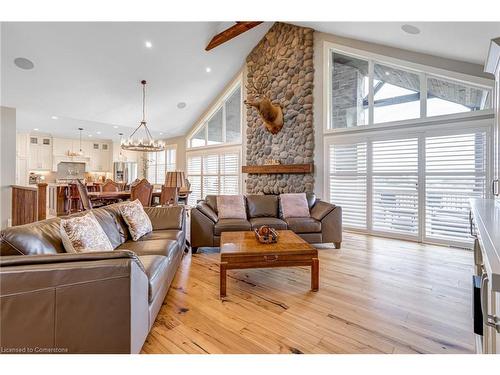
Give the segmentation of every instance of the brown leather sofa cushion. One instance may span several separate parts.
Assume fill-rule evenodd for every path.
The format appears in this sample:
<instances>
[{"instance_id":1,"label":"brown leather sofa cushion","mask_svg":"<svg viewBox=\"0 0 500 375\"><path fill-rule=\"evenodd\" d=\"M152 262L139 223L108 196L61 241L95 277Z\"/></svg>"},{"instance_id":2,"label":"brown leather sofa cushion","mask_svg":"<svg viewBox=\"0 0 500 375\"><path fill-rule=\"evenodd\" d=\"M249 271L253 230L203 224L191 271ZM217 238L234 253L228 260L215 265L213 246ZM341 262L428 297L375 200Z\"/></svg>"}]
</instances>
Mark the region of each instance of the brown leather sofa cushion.
<instances>
[{"instance_id":1,"label":"brown leather sofa cushion","mask_svg":"<svg viewBox=\"0 0 500 375\"><path fill-rule=\"evenodd\" d=\"M250 218L265 217L278 217L278 196L274 195L247 195L247 202L248 214Z\"/></svg>"},{"instance_id":2,"label":"brown leather sofa cushion","mask_svg":"<svg viewBox=\"0 0 500 375\"><path fill-rule=\"evenodd\" d=\"M213 210L206 202L202 201L197 204L197 209L201 212L211 220L215 223L219 220L218 215Z\"/></svg>"},{"instance_id":3,"label":"brown leather sofa cushion","mask_svg":"<svg viewBox=\"0 0 500 375\"><path fill-rule=\"evenodd\" d=\"M156 240L144 241L128 241L121 245L118 249L121 250L129 250L135 252L138 256L149 255L159 255L168 257L176 250L179 245L176 240L161 239Z\"/></svg>"},{"instance_id":4,"label":"brown leather sofa cushion","mask_svg":"<svg viewBox=\"0 0 500 375\"><path fill-rule=\"evenodd\" d=\"M148 290L148 301L151 303L161 289L163 285L169 277L167 270L169 262L167 257L158 255L144 255L139 257L139 258L143 265L147 276L149 285Z\"/></svg>"},{"instance_id":5,"label":"brown leather sofa cushion","mask_svg":"<svg viewBox=\"0 0 500 375\"><path fill-rule=\"evenodd\" d=\"M16 250L19 254L28 255L53 254L60 253L65 253L60 234L60 218L54 218L29 224L7 228L2 231L2 239L7 245Z\"/></svg>"},{"instance_id":6,"label":"brown leather sofa cushion","mask_svg":"<svg viewBox=\"0 0 500 375\"><path fill-rule=\"evenodd\" d=\"M162 240L181 240L183 233L181 230L175 230L169 229L171 230L161 230L153 231L145 235L138 239L138 241Z\"/></svg>"},{"instance_id":7,"label":"brown leather sofa cushion","mask_svg":"<svg viewBox=\"0 0 500 375\"><path fill-rule=\"evenodd\" d=\"M262 225L266 225L278 230L286 230L288 227L286 222L280 219L271 217L260 217L256 218L251 218L250 221L251 226L252 230L261 227Z\"/></svg>"},{"instance_id":8,"label":"brown leather sofa cushion","mask_svg":"<svg viewBox=\"0 0 500 375\"><path fill-rule=\"evenodd\" d=\"M219 221L215 224L214 229L214 235L221 235L222 232L229 231L247 231L251 230L251 226L249 221L242 219L219 219Z\"/></svg>"},{"instance_id":9,"label":"brown leather sofa cushion","mask_svg":"<svg viewBox=\"0 0 500 375\"><path fill-rule=\"evenodd\" d=\"M173 206L171 207L144 207L144 209L147 214L152 222L153 230L178 229L179 231L182 227L182 223L184 214L184 208L180 206Z\"/></svg>"},{"instance_id":10,"label":"brown leather sofa cushion","mask_svg":"<svg viewBox=\"0 0 500 375\"><path fill-rule=\"evenodd\" d=\"M317 233L321 232L321 223L313 218L289 218L285 220L288 225L289 229L297 233Z\"/></svg>"}]
</instances>

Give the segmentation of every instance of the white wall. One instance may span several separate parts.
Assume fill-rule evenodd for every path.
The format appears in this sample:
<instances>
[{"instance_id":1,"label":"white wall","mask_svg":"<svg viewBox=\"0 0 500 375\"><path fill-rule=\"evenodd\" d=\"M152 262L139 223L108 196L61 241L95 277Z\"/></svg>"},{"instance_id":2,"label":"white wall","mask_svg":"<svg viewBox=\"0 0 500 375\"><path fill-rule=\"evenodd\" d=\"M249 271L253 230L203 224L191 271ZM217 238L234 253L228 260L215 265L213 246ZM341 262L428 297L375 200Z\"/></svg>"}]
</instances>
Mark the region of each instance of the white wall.
<instances>
[{"instance_id":1,"label":"white wall","mask_svg":"<svg viewBox=\"0 0 500 375\"><path fill-rule=\"evenodd\" d=\"M166 145L176 145L176 170L187 172L186 165L186 136L178 136L180 137L169 138L163 140Z\"/></svg>"},{"instance_id":2,"label":"white wall","mask_svg":"<svg viewBox=\"0 0 500 375\"><path fill-rule=\"evenodd\" d=\"M0 129L1 138L0 143L0 164L1 168L0 175L0 228L2 229L6 227L11 216L11 185L15 184L16 170L15 172L16 158L16 109L2 106L0 109L1 114Z\"/></svg>"}]
</instances>

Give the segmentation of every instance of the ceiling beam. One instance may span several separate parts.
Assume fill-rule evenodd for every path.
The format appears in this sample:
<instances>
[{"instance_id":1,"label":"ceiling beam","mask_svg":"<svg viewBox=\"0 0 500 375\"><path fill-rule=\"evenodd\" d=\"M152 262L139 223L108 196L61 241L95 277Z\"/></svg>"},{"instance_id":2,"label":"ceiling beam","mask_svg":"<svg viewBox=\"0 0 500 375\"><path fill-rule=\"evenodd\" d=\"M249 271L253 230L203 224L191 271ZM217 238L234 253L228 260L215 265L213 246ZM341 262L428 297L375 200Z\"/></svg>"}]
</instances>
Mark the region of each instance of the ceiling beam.
<instances>
[{"instance_id":1,"label":"ceiling beam","mask_svg":"<svg viewBox=\"0 0 500 375\"><path fill-rule=\"evenodd\" d=\"M239 21L234 25L218 34L213 37L210 41L205 50L208 51L220 45L253 28L261 24L263 21L253 22L245 22Z\"/></svg>"}]
</instances>

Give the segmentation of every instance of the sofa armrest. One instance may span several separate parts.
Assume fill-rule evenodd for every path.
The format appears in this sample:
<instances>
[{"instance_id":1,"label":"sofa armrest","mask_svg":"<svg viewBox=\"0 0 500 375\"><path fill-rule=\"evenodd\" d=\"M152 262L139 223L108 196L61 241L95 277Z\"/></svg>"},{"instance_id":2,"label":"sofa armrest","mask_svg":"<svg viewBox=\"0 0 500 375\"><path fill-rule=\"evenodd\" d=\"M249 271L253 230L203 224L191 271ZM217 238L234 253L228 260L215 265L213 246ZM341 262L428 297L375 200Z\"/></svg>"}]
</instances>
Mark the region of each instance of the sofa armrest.
<instances>
[{"instance_id":1,"label":"sofa armrest","mask_svg":"<svg viewBox=\"0 0 500 375\"><path fill-rule=\"evenodd\" d=\"M193 249L200 247L210 246L208 247L214 246L214 232L215 222L200 209L200 204L198 206L192 209L190 214L191 220L191 245Z\"/></svg>"},{"instance_id":2,"label":"sofa armrest","mask_svg":"<svg viewBox=\"0 0 500 375\"><path fill-rule=\"evenodd\" d=\"M66 254L31 256L15 256L3 257L0 261L0 325L3 326L0 339L3 348L8 348L14 351L24 348L60 353L135 353L139 352L148 333L149 325L148 292L148 280L141 263L134 253L127 251L113 251L79 254Z\"/></svg>"},{"instance_id":3,"label":"sofa armrest","mask_svg":"<svg viewBox=\"0 0 500 375\"><path fill-rule=\"evenodd\" d=\"M197 209L210 219L213 223L217 223L218 221L218 216L212 209L205 201L200 201L197 205Z\"/></svg>"},{"instance_id":4,"label":"sofa armrest","mask_svg":"<svg viewBox=\"0 0 500 375\"><path fill-rule=\"evenodd\" d=\"M332 210L322 218L321 222L322 236L322 243L334 243L336 248L340 248L342 240L342 208L339 206L333 206Z\"/></svg>"},{"instance_id":5,"label":"sofa armrest","mask_svg":"<svg viewBox=\"0 0 500 375\"><path fill-rule=\"evenodd\" d=\"M332 204L322 201L318 200L311 209L310 213L313 218L319 221L320 221L333 210L336 206Z\"/></svg>"}]
</instances>

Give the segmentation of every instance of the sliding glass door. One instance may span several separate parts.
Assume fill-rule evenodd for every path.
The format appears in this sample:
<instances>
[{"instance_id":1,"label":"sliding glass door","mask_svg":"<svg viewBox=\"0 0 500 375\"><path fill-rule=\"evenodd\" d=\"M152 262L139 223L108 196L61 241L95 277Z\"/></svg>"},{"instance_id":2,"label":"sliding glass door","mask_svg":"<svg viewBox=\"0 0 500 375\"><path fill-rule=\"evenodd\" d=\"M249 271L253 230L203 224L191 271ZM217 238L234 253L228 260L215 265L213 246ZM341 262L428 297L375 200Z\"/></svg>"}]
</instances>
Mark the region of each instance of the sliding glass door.
<instances>
[{"instance_id":1,"label":"sliding glass door","mask_svg":"<svg viewBox=\"0 0 500 375\"><path fill-rule=\"evenodd\" d=\"M328 180L326 186L330 202L343 206L343 221L345 228L371 233L428 242L436 242L460 246L469 246L471 241L468 225L469 198L487 196L489 129L485 127L457 129L449 126L448 130L433 131L429 130L415 131L404 135L375 133L368 136L336 136L326 142Z\"/></svg>"}]
</instances>

